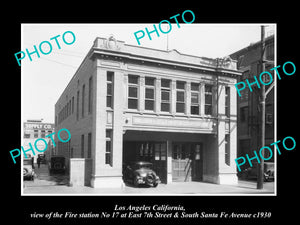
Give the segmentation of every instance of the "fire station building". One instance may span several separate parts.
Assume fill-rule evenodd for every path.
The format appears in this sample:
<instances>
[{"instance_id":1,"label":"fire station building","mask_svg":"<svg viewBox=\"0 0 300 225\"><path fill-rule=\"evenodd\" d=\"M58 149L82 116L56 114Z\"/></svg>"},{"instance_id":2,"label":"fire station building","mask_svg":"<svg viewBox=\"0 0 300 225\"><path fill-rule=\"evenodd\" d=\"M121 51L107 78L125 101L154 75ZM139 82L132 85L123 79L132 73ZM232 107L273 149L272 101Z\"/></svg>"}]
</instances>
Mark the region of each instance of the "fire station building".
<instances>
[{"instance_id":1,"label":"fire station building","mask_svg":"<svg viewBox=\"0 0 300 225\"><path fill-rule=\"evenodd\" d=\"M234 161L237 151L237 102L235 85L237 78L241 73L236 68L236 62L229 57L218 59L213 59L182 54L175 50L167 51L131 45L110 37L108 38L96 38L92 47L55 105L55 129L67 128L71 134L71 140L67 143L58 143L56 147L58 154L63 155L69 159L70 177L84 170L85 184L95 187L119 187L123 185L122 174L122 168L127 163L140 160L152 162L154 169L164 183L177 182L201 181L222 184L237 184L236 167ZM80 160L85 162L79 165Z\"/></svg>"}]
</instances>

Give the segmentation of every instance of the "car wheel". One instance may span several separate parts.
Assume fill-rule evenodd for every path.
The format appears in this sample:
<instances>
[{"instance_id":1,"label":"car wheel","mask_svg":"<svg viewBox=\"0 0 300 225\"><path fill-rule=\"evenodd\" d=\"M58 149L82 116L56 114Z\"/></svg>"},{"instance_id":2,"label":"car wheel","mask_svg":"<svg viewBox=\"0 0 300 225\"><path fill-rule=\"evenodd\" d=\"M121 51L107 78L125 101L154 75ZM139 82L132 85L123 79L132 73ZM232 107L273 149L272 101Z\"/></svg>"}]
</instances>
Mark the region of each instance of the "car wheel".
<instances>
[{"instance_id":1,"label":"car wheel","mask_svg":"<svg viewBox=\"0 0 300 225\"><path fill-rule=\"evenodd\" d=\"M23 176L27 174L28 173L28 169L27 168L23 168Z\"/></svg>"},{"instance_id":2,"label":"car wheel","mask_svg":"<svg viewBox=\"0 0 300 225\"><path fill-rule=\"evenodd\" d=\"M132 181L127 179L125 179L124 182L126 184L132 184Z\"/></svg>"},{"instance_id":3,"label":"car wheel","mask_svg":"<svg viewBox=\"0 0 300 225\"><path fill-rule=\"evenodd\" d=\"M133 182L134 186L138 187L139 186L138 182L136 178L134 178Z\"/></svg>"},{"instance_id":4,"label":"car wheel","mask_svg":"<svg viewBox=\"0 0 300 225\"><path fill-rule=\"evenodd\" d=\"M63 167L62 166L61 163L55 163L54 165L54 169L59 170Z\"/></svg>"},{"instance_id":5,"label":"car wheel","mask_svg":"<svg viewBox=\"0 0 300 225\"><path fill-rule=\"evenodd\" d=\"M154 176L152 174L148 174L146 178L147 183L148 185L152 185L154 182Z\"/></svg>"}]
</instances>

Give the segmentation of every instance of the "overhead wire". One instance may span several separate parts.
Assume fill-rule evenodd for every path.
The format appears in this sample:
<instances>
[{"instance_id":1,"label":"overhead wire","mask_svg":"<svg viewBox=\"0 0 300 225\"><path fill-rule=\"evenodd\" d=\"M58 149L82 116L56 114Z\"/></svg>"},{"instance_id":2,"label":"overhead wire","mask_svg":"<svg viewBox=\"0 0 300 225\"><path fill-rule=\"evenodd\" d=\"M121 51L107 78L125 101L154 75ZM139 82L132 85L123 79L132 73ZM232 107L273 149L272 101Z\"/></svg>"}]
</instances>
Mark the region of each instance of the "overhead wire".
<instances>
[{"instance_id":1,"label":"overhead wire","mask_svg":"<svg viewBox=\"0 0 300 225\"><path fill-rule=\"evenodd\" d=\"M50 59L41 57L40 59L42 59L53 62L66 66L73 67L74 68L78 68L78 66L75 66L68 64L60 62Z\"/></svg>"}]
</instances>

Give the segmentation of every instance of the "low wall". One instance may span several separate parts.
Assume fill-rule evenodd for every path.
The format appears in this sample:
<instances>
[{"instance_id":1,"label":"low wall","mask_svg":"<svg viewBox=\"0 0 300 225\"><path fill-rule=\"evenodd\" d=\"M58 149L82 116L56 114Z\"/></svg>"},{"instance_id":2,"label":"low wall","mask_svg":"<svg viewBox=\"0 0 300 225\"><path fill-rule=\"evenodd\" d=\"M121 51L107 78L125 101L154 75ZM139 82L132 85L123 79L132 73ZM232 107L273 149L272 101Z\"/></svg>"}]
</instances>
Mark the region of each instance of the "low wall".
<instances>
[{"instance_id":1,"label":"low wall","mask_svg":"<svg viewBox=\"0 0 300 225\"><path fill-rule=\"evenodd\" d=\"M70 161L70 185L75 186L89 186L92 184L90 184L92 169L92 159L78 158L71 158Z\"/></svg>"}]
</instances>

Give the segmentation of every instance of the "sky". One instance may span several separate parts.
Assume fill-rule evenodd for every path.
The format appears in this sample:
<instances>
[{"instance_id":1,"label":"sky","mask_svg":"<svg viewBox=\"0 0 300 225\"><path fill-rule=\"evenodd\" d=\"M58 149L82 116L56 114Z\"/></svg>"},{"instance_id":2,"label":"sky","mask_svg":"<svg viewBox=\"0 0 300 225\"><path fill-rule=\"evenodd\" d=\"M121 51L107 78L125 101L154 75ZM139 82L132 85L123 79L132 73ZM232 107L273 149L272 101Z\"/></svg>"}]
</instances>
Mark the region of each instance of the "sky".
<instances>
[{"instance_id":1,"label":"sky","mask_svg":"<svg viewBox=\"0 0 300 225\"><path fill-rule=\"evenodd\" d=\"M150 32L153 28L153 24L21 24L21 51L28 49L29 53L34 51L34 45L38 48L39 44L44 41L49 41L52 45L52 52L47 55L40 54L40 58L35 54L31 54L32 60L31 62L27 55L21 62L21 73L22 93L21 97L22 121L24 122L29 119L43 119L43 122L54 123L54 105L74 74L91 47L96 37L101 37L108 38L112 33L117 40L125 41L125 44L138 45L134 33L147 27ZM158 49L167 50L167 41L169 50L175 49L181 53L212 58L223 57L260 40L260 26L263 24L181 24L179 29L175 23L168 35L161 32L159 38L154 32L150 41L146 34L140 41L140 46ZM61 38L66 31L72 31L76 38L74 43L70 45L66 45ZM275 24L267 24L266 31L267 36L271 32L275 30ZM58 39L61 49L58 48L54 40L49 39L58 35L61 35ZM43 44L43 51L48 52L47 45ZM66 40L71 41L70 35L66 36ZM164 30L168 31L166 23ZM18 66L17 59L16 66Z\"/></svg>"}]
</instances>

